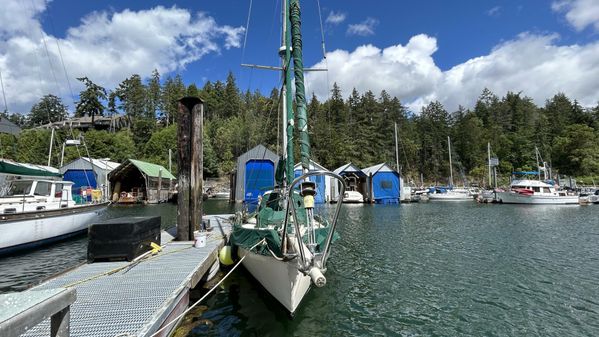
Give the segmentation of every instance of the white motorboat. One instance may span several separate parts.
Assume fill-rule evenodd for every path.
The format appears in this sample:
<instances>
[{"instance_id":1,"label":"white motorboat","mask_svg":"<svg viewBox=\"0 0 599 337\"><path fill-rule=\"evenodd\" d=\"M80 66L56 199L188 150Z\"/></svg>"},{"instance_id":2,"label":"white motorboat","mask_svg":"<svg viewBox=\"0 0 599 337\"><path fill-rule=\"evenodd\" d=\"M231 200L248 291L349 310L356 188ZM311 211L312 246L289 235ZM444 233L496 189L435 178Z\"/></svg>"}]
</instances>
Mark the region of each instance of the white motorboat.
<instances>
[{"instance_id":1,"label":"white motorboat","mask_svg":"<svg viewBox=\"0 0 599 337\"><path fill-rule=\"evenodd\" d=\"M56 180L38 179L20 179L10 181L4 195L0 199L0 255L7 254L60 240L87 230L89 224L99 213L105 209L108 203L85 204L77 205L72 198L71 188L74 182Z\"/></svg>"},{"instance_id":2,"label":"white motorboat","mask_svg":"<svg viewBox=\"0 0 599 337\"><path fill-rule=\"evenodd\" d=\"M344 194L343 199L343 203L363 203L364 201L363 195L359 192L355 191L345 191Z\"/></svg>"},{"instance_id":3,"label":"white motorboat","mask_svg":"<svg viewBox=\"0 0 599 337\"><path fill-rule=\"evenodd\" d=\"M512 181L509 191L501 192L496 192L496 200L501 203L524 204L579 204L579 197L574 194L569 194L565 191L559 191L552 185L543 181L526 179Z\"/></svg>"}]
</instances>

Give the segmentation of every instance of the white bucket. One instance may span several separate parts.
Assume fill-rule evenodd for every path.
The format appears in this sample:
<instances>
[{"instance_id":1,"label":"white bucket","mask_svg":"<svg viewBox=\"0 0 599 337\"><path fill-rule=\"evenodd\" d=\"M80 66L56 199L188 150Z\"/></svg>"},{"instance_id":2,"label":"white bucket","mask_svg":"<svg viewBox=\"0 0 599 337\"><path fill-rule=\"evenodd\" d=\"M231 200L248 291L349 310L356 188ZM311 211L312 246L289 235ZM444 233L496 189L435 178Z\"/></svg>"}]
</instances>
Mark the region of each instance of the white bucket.
<instances>
[{"instance_id":1,"label":"white bucket","mask_svg":"<svg viewBox=\"0 0 599 337\"><path fill-rule=\"evenodd\" d=\"M206 241L207 237L205 233L199 232L194 232L194 247L198 248L205 247L206 245Z\"/></svg>"}]
</instances>

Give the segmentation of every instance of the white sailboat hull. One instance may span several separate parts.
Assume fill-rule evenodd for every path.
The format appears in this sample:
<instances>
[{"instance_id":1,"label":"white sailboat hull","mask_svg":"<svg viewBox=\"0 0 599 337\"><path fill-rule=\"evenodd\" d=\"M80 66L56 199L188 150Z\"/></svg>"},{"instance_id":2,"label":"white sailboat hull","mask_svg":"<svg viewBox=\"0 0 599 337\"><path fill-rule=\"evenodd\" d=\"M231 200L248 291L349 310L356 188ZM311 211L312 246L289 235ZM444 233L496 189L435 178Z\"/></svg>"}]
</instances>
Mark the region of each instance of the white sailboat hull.
<instances>
[{"instance_id":1,"label":"white sailboat hull","mask_svg":"<svg viewBox=\"0 0 599 337\"><path fill-rule=\"evenodd\" d=\"M496 200L503 203L520 204L579 204L578 196L565 196L543 195L523 195L518 193L512 192L497 192Z\"/></svg>"},{"instance_id":2,"label":"white sailboat hull","mask_svg":"<svg viewBox=\"0 0 599 337\"><path fill-rule=\"evenodd\" d=\"M429 200L448 201L462 201L473 200L473 197L467 194L459 193L454 193L448 192L446 193L433 193L428 195Z\"/></svg>"},{"instance_id":3,"label":"white sailboat hull","mask_svg":"<svg viewBox=\"0 0 599 337\"><path fill-rule=\"evenodd\" d=\"M90 224L98 214L106 208L107 204L77 206L55 210L33 212L4 215L0 215L0 254L4 254L57 240L87 229Z\"/></svg>"},{"instance_id":4,"label":"white sailboat hull","mask_svg":"<svg viewBox=\"0 0 599 337\"><path fill-rule=\"evenodd\" d=\"M255 279L260 282L265 289L292 314L294 313L311 286L311 277L299 271L298 258L288 261L280 261L275 259L271 256L260 255L239 247L238 253L240 258L245 258L242 263Z\"/></svg>"}]
</instances>

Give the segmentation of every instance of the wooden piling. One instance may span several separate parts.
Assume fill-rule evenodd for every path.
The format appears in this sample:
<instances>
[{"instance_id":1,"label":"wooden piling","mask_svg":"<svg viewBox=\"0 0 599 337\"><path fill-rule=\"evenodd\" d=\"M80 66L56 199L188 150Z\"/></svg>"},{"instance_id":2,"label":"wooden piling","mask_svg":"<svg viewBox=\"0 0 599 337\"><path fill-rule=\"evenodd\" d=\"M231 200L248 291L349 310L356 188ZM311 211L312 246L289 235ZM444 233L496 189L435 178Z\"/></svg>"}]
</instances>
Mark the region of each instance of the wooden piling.
<instances>
[{"instance_id":1,"label":"wooden piling","mask_svg":"<svg viewBox=\"0 0 599 337\"><path fill-rule=\"evenodd\" d=\"M178 131L178 165L179 169L178 180L178 195L177 236L177 240L184 241L193 240L193 231L200 228L202 213L202 207L203 151L202 137L203 133L203 101L196 97L185 97L179 100Z\"/></svg>"}]
</instances>

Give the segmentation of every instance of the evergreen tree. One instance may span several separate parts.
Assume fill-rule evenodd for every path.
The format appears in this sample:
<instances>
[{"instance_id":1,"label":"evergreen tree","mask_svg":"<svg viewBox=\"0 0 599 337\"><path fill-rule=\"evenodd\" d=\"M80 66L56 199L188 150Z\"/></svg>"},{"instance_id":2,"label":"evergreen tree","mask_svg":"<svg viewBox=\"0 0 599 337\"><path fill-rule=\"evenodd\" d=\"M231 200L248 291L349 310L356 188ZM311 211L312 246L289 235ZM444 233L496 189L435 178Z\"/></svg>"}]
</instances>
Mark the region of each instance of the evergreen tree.
<instances>
[{"instance_id":1,"label":"evergreen tree","mask_svg":"<svg viewBox=\"0 0 599 337\"><path fill-rule=\"evenodd\" d=\"M32 107L27 122L27 126L32 127L63 120L67 117L67 107L62 102L60 98L51 94L49 94L44 96L41 100Z\"/></svg>"},{"instance_id":2,"label":"evergreen tree","mask_svg":"<svg viewBox=\"0 0 599 337\"><path fill-rule=\"evenodd\" d=\"M75 116L79 117L86 116L91 116L91 122L93 126L95 122L95 116L104 116L104 106L102 101L107 99L107 94L104 88L94 83L86 77L76 78L82 82L83 82L86 88L85 90L80 92L80 99L76 106Z\"/></svg>"}]
</instances>

